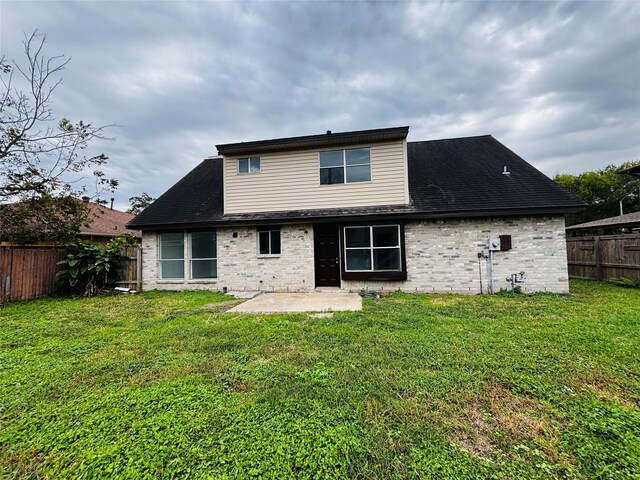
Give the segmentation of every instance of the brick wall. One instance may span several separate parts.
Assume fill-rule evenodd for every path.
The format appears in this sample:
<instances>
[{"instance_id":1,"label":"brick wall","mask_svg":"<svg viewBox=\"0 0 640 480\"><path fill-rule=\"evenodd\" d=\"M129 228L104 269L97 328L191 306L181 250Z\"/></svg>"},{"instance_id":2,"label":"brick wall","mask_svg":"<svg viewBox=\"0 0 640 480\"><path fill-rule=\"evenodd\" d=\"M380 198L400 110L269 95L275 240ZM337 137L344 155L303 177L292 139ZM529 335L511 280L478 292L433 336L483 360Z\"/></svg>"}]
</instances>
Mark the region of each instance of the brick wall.
<instances>
[{"instance_id":1,"label":"brick wall","mask_svg":"<svg viewBox=\"0 0 640 480\"><path fill-rule=\"evenodd\" d=\"M568 280L564 220L562 216L540 217L518 217L414 221L405 225L405 238L408 278L403 282L377 282L343 281L342 288L352 290L373 289L437 292L453 292L474 294L480 292L480 269L482 273L483 291L487 289L487 263L484 259L479 262L477 254L487 244L487 240L502 235L512 235L512 250L494 253L494 273L495 289L510 288L505 277L524 270L527 278L521 288L526 291L568 292ZM145 289L191 289L202 288L221 291L224 286L231 290L305 291L314 289L313 228L310 224L282 226L282 254L278 257L258 257L257 252L256 227L218 228L218 279L211 281L193 280L157 280L157 238L154 232L143 232L143 284ZM189 277L188 262L185 262L185 278ZM187 241L185 232L185 259Z\"/></svg>"},{"instance_id":2,"label":"brick wall","mask_svg":"<svg viewBox=\"0 0 640 480\"><path fill-rule=\"evenodd\" d=\"M185 280L158 280L158 259L157 254L158 242L155 232L143 232L143 289L168 289L172 290L197 289L222 290L224 286L231 290L298 291L312 290L314 286L313 253L313 229L311 224L284 225L281 230L281 256L271 257L257 255L257 239L255 227L217 228L218 280L189 280L189 261L185 262ZM185 258L188 258L188 239L185 231Z\"/></svg>"},{"instance_id":3,"label":"brick wall","mask_svg":"<svg viewBox=\"0 0 640 480\"><path fill-rule=\"evenodd\" d=\"M343 281L342 288L356 290L363 288L410 291L474 293L480 293L480 269L482 273L483 290L486 294L488 281L486 260L478 260L477 253L485 247L489 238L496 238L500 235L512 235L512 250L494 252L494 287L497 292L501 288L511 288L505 278L513 273L524 271L526 275L522 290L530 291L568 292L568 275L565 236L564 216L520 217L432 220L407 223L405 227L405 243L408 279L403 282L377 282Z\"/></svg>"}]
</instances>

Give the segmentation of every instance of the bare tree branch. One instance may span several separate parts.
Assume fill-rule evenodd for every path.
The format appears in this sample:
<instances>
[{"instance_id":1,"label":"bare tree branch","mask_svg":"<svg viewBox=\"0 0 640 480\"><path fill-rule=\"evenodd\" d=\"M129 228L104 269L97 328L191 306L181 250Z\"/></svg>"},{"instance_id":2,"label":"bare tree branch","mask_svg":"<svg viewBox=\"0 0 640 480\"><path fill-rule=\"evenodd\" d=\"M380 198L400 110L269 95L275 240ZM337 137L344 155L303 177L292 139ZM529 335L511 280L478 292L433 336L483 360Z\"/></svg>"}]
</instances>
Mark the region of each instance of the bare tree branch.
<instances>
[{"instance_id":1,"label":"bare tree branch","mask_svg":"<svg viewBox=\"0 0 640 480\"><path fill-rule=\"evenodd\" d=\"M23 40L26 62L0 60L0 166L0 202L20 200L29 195L54 194L60 192L82 194L86 193L86 188L77 189L73 186L79 182L73 174L89 171L95 166L104 164L108 158L104 155L84 156L80 153L94 140L107 138L104 134L106 127L80 121L75 123L63 118L54 126L51 104L51 96L61 82L59 76L70 60L62 56L46 57L43 52L47 37L35 31ZM13 72L18 72L21 81L28 86L25 90L18 90ZM103 178L95 178L98 184L116 187L117 181L107 181ZM102 188L96 190L96 195Z\"/></svg>"},{"instance_id":2,"label":"bare tree branch","mask_svg":"<svg viewBox=\"0 0 640 480\"><path fill-rule=\"evenodd\" d=\"M108 158L105 154L91 155L84 154L92 141L108 139L104 131L110 126L97 126L81 121L73 122L65 118L56 121L52 109L52 96L61 82L61 74L71 59L60 56L45 56L44 51L46 37L35 31L30 35L25 35L23 43L25 57L21 62L0 57L0 238L6 237L9 231L14 238L48 239L55 230L55 239L68 238L86 218L86 205L77 198L88 194L86 185L94 184L95 190L91 196L96 201L103 192L114 191L118 183L116 179L110 179L98 168L107 162Z\"/></svg>"}]
</instances>

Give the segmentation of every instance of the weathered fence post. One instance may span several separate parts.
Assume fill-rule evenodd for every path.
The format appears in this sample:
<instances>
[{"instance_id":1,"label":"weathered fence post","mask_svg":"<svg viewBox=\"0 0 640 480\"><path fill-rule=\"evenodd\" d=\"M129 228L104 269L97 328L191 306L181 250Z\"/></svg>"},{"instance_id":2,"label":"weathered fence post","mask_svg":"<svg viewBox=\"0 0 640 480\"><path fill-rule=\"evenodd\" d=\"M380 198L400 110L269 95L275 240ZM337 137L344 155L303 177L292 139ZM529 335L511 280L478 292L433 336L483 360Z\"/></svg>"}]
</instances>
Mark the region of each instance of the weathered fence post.
<instances>
[{"instance_id":1,"label":"weathered fence post","mask_svg":"<svg viewBox=\"0 0 640 480\"><path fill-rule=\"evenodd\" d=\"M595 236L594 239L595 267L596 273L596 279L602 280L601 256L600 236Z\"/></svg>"}]
</instances>

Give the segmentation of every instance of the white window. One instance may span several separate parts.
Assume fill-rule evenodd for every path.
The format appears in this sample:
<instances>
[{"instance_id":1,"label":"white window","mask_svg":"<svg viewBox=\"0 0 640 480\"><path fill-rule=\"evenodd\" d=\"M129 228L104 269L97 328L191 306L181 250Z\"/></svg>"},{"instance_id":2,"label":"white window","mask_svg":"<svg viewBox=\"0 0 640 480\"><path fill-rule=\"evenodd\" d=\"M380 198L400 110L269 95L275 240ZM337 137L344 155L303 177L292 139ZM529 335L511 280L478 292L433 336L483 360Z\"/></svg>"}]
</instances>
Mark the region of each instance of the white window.
<instances>
[{"instance_id":1,"label":"white window","mask_svg":"<svg viewBox=\"0 0 640 480\"><path fill-rule=\"evenodd\" d=\"M345 250L345 271L350 272L393 271L402 271L401 258L400 225L377 225L375 226L356 226L344 228Z\"/></svg>"},{"instance_id":2,"label":"white window","mask_svg":"<svg viewBox=\"0 0 640 480\"><path fill-rule=\"evenodd\" d=\"M359 148L355 149L327 151L320 152L320 185L332 184L349 183L366 182L371 181L370 148Z\"/></svg>"},{"instance_id":3,"label":"white window","mask_svg":"<svg viewBox=\"0 0 640 480\"><path fill-rule=\"evenodd\" d=\"M190 257L190 279L212 279L217 278L217 246L216 231L202 231L200 232L191 232L189 235L190 249L189 247Z\"/></svg>"},{"instance_id":4,"label":"white window","mask_svg":"<svg viewBox=\"0 0 640 480\"><path fill-rule=\"evenodd\" d=\"M258 230L258 255L269 255L278 256L281 252L281 243L280 228L262 228Z\"/></svg>"},{"instance_id":5,"label":"white window","mask_svg":"<svg viewBox=\"0 0 640 480\"><path fill-rule=\"evenodd\" d=\"M159 267L161 279L184 279L184 237L183 233L161 233L159 236Z\"/></svg>"},{"instance_id":6,"label":"white window","mask_svg":"<svg viewBox=\"0 0 640 480\"><path fill-rule=\"evenodd\" d=\"M247 158L239 158L237 161L237 170L238 174L256 173L260 173L260 157L251 157Z\"/></svg>"}]
</instances>

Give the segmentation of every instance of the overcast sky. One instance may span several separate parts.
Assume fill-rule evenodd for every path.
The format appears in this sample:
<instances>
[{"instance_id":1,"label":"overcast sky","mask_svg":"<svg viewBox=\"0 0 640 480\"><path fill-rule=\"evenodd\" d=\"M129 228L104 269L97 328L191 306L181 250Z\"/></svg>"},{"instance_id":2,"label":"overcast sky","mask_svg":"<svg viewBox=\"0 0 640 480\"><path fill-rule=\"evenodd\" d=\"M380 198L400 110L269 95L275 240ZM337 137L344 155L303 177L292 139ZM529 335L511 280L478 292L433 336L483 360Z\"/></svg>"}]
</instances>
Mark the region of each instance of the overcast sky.
<instances>
[{"instance_id":1,"label":"overcast sky","mask_svg":"<svg viewBox=\"0 0 640 480\"><path fill-rule=\"evenodd\" d=\"M241 3L185 2L14 2L0 0L0 51L6 57L21 59L23 33L37 29L47 35L46 54L72 57L53 102L56 116L102 124L117 124L110 131L115 141L94 146L110 156L109 173L121 181L115 205L126 209L129 196L146 192L157 197L204 158L216 153L215 144L321 133L410 125L409 141L491 134L549 176L559 172L576 173L640 158L640 2L414 3L279 2Z\"/></svg>"}]
</instances>

